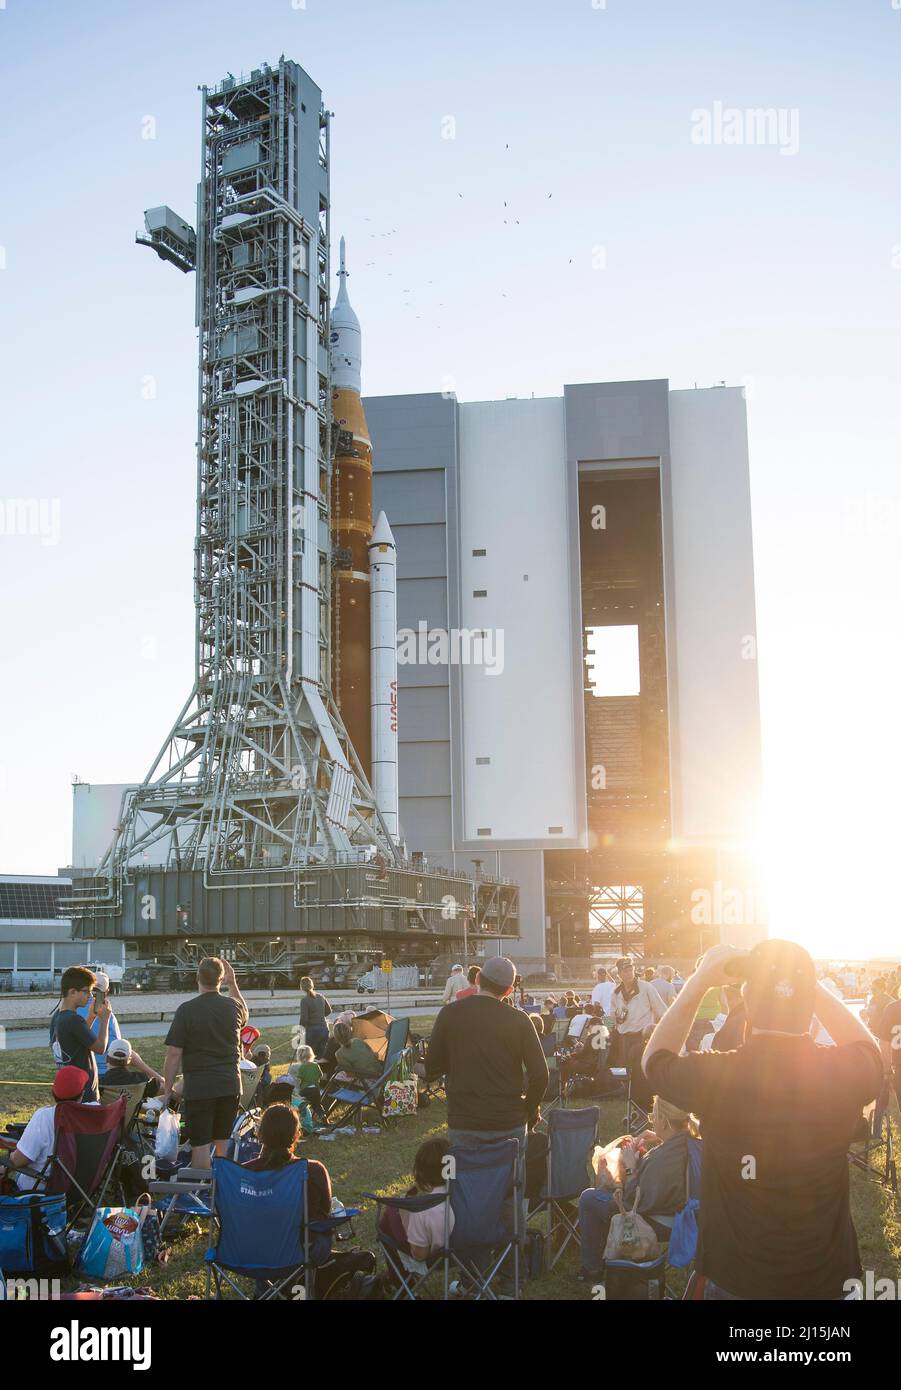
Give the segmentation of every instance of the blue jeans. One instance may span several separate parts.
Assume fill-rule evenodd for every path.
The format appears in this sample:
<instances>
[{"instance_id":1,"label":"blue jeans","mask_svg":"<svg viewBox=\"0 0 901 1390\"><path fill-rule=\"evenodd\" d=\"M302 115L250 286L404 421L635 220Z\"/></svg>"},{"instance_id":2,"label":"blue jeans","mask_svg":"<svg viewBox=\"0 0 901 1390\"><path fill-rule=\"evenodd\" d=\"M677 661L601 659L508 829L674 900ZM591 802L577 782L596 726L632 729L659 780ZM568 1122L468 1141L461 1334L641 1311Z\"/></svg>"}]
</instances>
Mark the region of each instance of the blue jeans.
<instances>
[{"instance_id":1,"label":"blue jeans","mask_svg":"<svg viewBox=\"0 0 901 1390\"><path fill-rule=\"evenodd\" d=\"M580 1195L578 1222L581 1253L581 1272L586 1275L596 1275L603 1269L605 1248L611 1220L616 1210L613 1194L589 1188Z\"/></svg>"}]
</instances>

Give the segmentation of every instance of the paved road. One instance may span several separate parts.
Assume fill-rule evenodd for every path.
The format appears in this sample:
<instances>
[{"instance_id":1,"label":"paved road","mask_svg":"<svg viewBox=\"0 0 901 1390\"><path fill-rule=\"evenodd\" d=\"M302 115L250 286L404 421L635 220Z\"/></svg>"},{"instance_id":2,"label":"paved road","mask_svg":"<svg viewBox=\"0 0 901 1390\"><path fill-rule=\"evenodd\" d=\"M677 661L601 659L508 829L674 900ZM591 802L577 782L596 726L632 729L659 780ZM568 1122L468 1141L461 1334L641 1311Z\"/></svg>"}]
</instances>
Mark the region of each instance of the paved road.
<instances>
[{"instance_id":1,"label":"paved road","mask_svg":"<svg viewBox=\"0 0 901 1390\"><path fill-rule=\"evenodd\" d=\"M44 1027L39 1029L10 1029L5 1031L5 1050L10 1051L45 1046L48 1041L48 1028ZM132 1023L122 1026L122 1032L129 1040L164 1036L168 1029L168 1022L157 1022ZM251 1021L261 1028L262 1042L266 1040L266 1028L292 1026L297 1022L297 1011L284 1014L257 1016L255 1020L251 1011ZM392 1005L392 1014L409 1017L435 1015L436 1006L409 1008Z\"/></svg>"}]
</instances>

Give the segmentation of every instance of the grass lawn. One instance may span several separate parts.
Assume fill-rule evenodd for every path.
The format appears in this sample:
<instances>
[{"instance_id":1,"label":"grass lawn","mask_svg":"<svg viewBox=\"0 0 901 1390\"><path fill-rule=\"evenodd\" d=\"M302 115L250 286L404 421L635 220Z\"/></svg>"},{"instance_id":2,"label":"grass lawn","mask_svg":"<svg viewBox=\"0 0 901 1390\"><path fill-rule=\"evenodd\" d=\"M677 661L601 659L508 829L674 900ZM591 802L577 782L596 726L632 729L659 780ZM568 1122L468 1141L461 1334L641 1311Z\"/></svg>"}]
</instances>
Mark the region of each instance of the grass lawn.
<instances>
[{"instance_id":1,"label":"grass lawn","mask_svg":"<svg viewBox=\"0 0 901 1390\"><path fill-rule=\"evenodd\" d=\"M412 1160L420 1141L443 1130L447 1119L444 1103L436 1101L416 1116L402 1119L394 1130L375 1135L339 1136L331 1143L309 1138L301 1147L306 1156L320 1159L329 1169L335 1194L348 1206L367 1205L361 1198L366 1191L400 1195L412 1182ZM901 1207L887 1189L854 1169L851 1176L852 1207L864 1269L873 1269L877 1277L901 1278ZM39 1105L48 1103L53 1069L47 1048L0 1052L0 1130L13 1121L25 1121ZM205 1293L203 1254L207 1241L206 1232L195 1226L193 1234L180 1236L173 1244L169 1263L148 1268L132 1282L154 1288L162 1297L180 1299ZM526 1300L590 1300L590 1290L575 1280L578 1256L570 1247L554 1272L522 1287ZM273 1076L279 1076L291 1061L290 1028L265 1029L264 1039L273 1050ZM374 1208L370 1203L355 1222L355 1236L337 1249L361 1246L375 1249ZM602 1136L606 1141L622 1131L623 1101L602 1102ZM141 1056L161 1070L164 1051L163 1037L136 1039ZM411 1019L413 1031L427 1035L434 1020L429 1017ZM901 1157L901 1132L895 1119L895 1140ZM678 1289L678 1277L668 1280Z\"/></svg>"}]
</instances>

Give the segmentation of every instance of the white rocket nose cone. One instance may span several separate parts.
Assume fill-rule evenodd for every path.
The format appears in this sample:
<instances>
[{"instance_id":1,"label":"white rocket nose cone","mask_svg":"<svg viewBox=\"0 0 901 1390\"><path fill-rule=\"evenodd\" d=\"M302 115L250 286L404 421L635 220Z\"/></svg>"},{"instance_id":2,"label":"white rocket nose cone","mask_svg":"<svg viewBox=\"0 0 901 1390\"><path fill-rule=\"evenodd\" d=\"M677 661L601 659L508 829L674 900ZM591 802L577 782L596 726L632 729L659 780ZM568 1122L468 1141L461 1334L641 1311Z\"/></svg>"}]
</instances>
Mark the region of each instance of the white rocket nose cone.
<instances>
[{"instance_id":1,"label":"white rocket nose cone","mask_svg":"<svg viewBox=\"0 0 901 1390\"><path fill-rule=\"evenodd\" d=\"M370 547L377 545L389 545L395 548L395 542L385 511L381 510L378 515L373 530L372 538L369 543Z\"/></svg>"}]
</instances>

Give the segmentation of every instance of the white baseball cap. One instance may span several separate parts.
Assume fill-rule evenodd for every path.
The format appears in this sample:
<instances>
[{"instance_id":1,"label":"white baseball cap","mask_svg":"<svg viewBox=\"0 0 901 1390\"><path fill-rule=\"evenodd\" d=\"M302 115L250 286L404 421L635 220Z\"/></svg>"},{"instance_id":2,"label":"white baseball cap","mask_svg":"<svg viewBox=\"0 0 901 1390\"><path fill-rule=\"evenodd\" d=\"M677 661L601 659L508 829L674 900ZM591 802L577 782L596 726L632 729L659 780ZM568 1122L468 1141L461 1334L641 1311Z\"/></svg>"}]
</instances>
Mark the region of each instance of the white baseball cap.
<instances>
[{"instance_id":1,"label":"white baseball cap","mask_svg":"<svg viewBox=\"0 0 901 1390\"><path fill-rule=\"evenodd\" d=\"M95 973L95 984L93 988L101 989L104 993L109 993L110 981L108 975L103 971Z\"/></svg>"}]
</instances>

